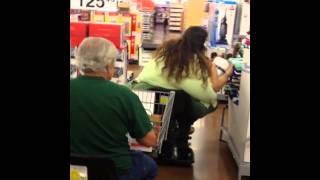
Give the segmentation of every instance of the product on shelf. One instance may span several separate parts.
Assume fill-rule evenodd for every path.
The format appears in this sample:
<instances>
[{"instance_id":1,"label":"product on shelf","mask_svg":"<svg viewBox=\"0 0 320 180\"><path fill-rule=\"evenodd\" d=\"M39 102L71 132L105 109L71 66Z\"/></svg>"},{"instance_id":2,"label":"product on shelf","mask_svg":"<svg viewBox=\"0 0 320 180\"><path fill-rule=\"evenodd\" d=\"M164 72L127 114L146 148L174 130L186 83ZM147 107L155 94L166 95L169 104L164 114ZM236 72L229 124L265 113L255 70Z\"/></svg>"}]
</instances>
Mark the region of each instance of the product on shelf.
<instances>
[{"instance_id":1,"label":"product on shelf","mask_svg":"<svg viewBox=\"0 0 320 180\"><path fill-rule=\"evenodd\" d=\"M105 12L99 12L95 11L93 14L93 20L91 21L96 22L101 22L101 23L105 22Z\"/></svg>"},{"instance_id":2,"label":"product on shelf","mask_svg":"<svg viewBox=\"0 0 320 180\"><path fill-rule=\"evenodd\" d=\"M241 71L243 69L244 65L244 63L243 58L229 58L229 61L233 64L235 69L239 71Z\"/></svg>"},{"instance_id":3,"label":"product on shelf","mask_svg":"<svg viewBox=\"0 0 320 180\"><path fill-rule=\"evenodd\" d=\"M209 57L211 57L212 52L213 53L215 53L218 55L216 56L223 57L224 59L226 52L227 54L227 48L225 47L214 47L210 46L209 42L207 42L206 46L207 50L207 54L205 54Z\"/></svg>"},{"instance_id":4,"label":"product on shelf","mask_svg":"<svg viewBox=\"0 0 320 180\"><path fill-rule=\"evenodd\" d=\"M79 21L90 21L91 19L91 11L89 10L81 10L79 18Z\"/></svg>"},{"instance_id":5,"label":"product on shelf","mask_svg":"<svg viewBox=\"0 0 320 180\"><path fill-rule=\"evenodd\" d=\"M136 22L135 32L140 33L142 32L143 18L142 12L141 14L140 11L137 15Z\"/></svg>"},{"instance_id":6,"label":"product on shelf","mask_svg":"<svg viewBox=\"0 0 320 180\"><path fill-rule=\"evenodd\" d=\"M89 26L89 36L96 37L102 37L107 39L114 43L115 46L119 49L125 46L124 41L124 25L122 24L104 24L94 23L90 23Z\"/></svg>"},{"instance_id":7,"label":"product on shelf","mask_svg":"<svg viewBox=\"0 0 320 180\"><path fill-rule=\"evenodd\" d=\"M88 36L88 31L87 26L89 26L85 23L79 22L70 22L70 44L72 48L79 46L83 39Z\"/></svg>"},{"instance_id":8,"label":"product on shelf","mask_svg":"<svg viewBox=\"0 0 320 180\"><path fill-rule=\"evenodd\" d=\"M250 48L250 31L246 33L248 34L242 39L242 43L245 48Z\"/></svg>"},{"instance_id":9,"label":"product on shelf","mask_svg":"<svg viewBox=\"0 0 320 180\"><path fill-rule=\"evenodd\" d=\"M130 8L130 5L129 0L118 0L118 7L121 8Z\"/></svg>"},{"instance_id":10,"label":"product on shelf","mask_svg":"<svg viewBox=\"0 0 320 180\"><path fill-rule=\"evenodd\" d=\"M240 35L247 35L247 32L250 31L250 3L245 3L245 2L241 4L241 13L240 30Z\"/></svg>"},{"instance_id":11,"label":"product on shelf","mask_svg":"<svg viewBox=\"0 0 320 180\"><path fill-rule=\"evenodd\" d=\"M231 46L233 42L234 30L236 13L237 7L237 3L235 2L227 1L229 2L215 3L215 2L210 4L209 9L209 16L210 14L208 27L209 29L209 33L210 45L214 47L221 45L227 46Z\"/></svg>"},{"instance_id":12,"label":"product on shelf","mask_svg":"<svg viewBox=\"0 0 320 180\"><path fill-rule=\"evenodd\" d=\"M137 15L133 13L120 13L108 12L110 13L105 13L105 22L108 23L123 23L124 25L125 35L127 36L131 36L133 31L134 32L135 32L137 28L136 27L137 19Z\"/></svg>"},{"instance_id":13,"label":"product on shelf","mask_svg":"<svg viewBox=\"0 0 320 180\"><path fill-rule=\"evenodd\" d=\"M136 39L136 37L134 36L130 36L132 37L127 37L127 41L129 48L128 46L128 50L129 58L132 59L136 59L137 61L138 57L138 46L135 41Z\"/></svg>"},{"instance_id":14,"label":"product on shelf","mask_svg":"<svg viewBox=\"0 0 320 180\"><path fill-rule=\"evenodd\" d=\"M152 0L139 0L140 2L138 4L138 9L142 11L154 11L155 7L155 5Z\"/></svg>"},{"instance_id":15,"label":"product on shelf","mask_svg":"<svg viewBox=\"0 0 320 180\"><path fill-rule=\"evenodd\" d=\"M154 122L158 123L161 122L161 118L162 116L158 114L153 114L150 116L150 120L153 122Z\"/></svg>"},{"instance_id":16,"label":"product on shelf","mask_svg":"<svg viewBox=\"0 0 320 180\"><path fill-rule=\"evenodd\" d=\"M121 17L119 13L113 12L108 12L106 13L105 14L105 22L108 23L120 23L121 21Z\"/></svg>"},{"instance_id":17,"label":"product on shelf","mask_svg":"<svg viewBox=\"0 0 320 180\"><path fill-rule=\"evenodd\" d=\"M128 14L131 16L131 22L132 20L131 25L131 29L132 33L135 32L136 32L137 28L136 30L137 24L137 14L133 13ZM132 35L134 35L133 33Z\"/></svg>"},{"instance_id":18,"label":"product on shelf","mask_svg":"<svg viewBox=\"0 0 320 180\"><path fill-rule=\"evenodd\" d=\"M113 78L110 80L117 83L123 84L127 82L127 69L128 57L137 51L134 44L135 42L135 36L132 36L132 30L136 30L136 15L127 13L123 14L112 12L104 13L106 12L92 11L85 11L81 10L82 19L80 20L85 20L87 22L70 22L70 54L71 58L74 57L74 49L79 46L83 39L87 37L99 37L104 38L111 41L116 47L119 51L119 56L115 64L115 72ZM77 65L73 64L70 67L70 75L73 79L79 73L78 69L75 74L75 72ZM133 40L129 43L130 47L129 48L126 39L126 33L128 39ZM130 50L131 54L128 55L128 50ZM75 13L78 11L73 11L71 12Z\"/></svg>"},{"instance_id":19,"label":"product on shelf","mask_svg":"<svg viewBox=\"0 0 320 180\"><path fill-rule=\"evenodd\" d=\"M124 25L125 35L127 36L131 36L132 26L132 16L129 14L123 14L121 15L120 16L120 23L123 23Z\"/></svg>"},{"instance_id":20,"label":"product on shelf","mask_svg":"<svg viewBox=\"0 0 320 180\"><path fill-rule=\"evenodd\" d=\"M168 5L156 5L156 10L155 14L156 18L155 17L156 23L164 23L165 21L168 17L167 18L169 10L169 9Z\"/></svg>"},{"instance_id":21,"label":"product on shelf","mask_svg":"<svg viewBox=\"0 0 320 180\"><path fill-rule=\"evenodd\" d=\"M88 180L88 173L87 173L88 171L86 166L82 166L70 165L70 180Z\"/></svg>"},{"instance_id":22,"label":"product on shelf","mask_svg":"<svg viewBox=\"0 0 320 180\"><path fill-rule=\"evenodd\" d=\"M114 67L114 73L113 77L115 78L119 78L120 76L124 74L123 69L122 67Z\"/></svg>"},{"instance_id":23,"label":"product on shelf","mask_svg":"<svg viewBox=\"0 0 320 180\"><path fill-rule=\"evenodd\" d=\"M128 51L129 59L133 59L137 60L138 58L138 53L137 48L140 44L138 43L141 43L141 16L139 16L138 12L134 13L122 13L108 12L110 13L105 13L105 22L108 23L117 23L124 24L124 28L125 40L127 41L128 47Z\"/></svg>"},{"instance_id":24,"label":"product on shelf","mask_svg":"<svg viewBox=\"0 0 320 180\"><path fill-rule=\"evenodd\" d=\"M81 14L81 10L70 9L70 22L78 22L79 20L79 18Z\"/></svg>"}]
</instances>

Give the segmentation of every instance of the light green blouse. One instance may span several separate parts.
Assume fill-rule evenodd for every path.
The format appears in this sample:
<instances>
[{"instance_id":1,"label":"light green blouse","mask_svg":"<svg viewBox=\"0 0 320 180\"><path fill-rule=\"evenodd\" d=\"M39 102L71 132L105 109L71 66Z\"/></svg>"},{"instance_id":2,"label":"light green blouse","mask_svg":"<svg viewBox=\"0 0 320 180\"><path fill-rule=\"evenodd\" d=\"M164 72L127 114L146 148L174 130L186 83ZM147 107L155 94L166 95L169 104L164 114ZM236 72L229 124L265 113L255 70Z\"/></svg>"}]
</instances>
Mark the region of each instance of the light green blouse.
<instances>
[{"instance_id":1,"label":"light green blouse","mask_svg":"<svg viewBox=\"0 0 320 180\"><path fill-rule=\"evenodd\" d=\"M191 96L201 102L207 107L211 104L215 108L217 104L217 95L215 91L213 90L212 85L210 80L208 78L208 83L206 87L203 87L203 83L201 79L196 77L196 75L194 74L187 78L182 79L182 81L178 83L168 81L167 77L162 73L162 67L164 66L164 62L163 61L157 62L154 60L149 61L144 67L142 71L139 75L136 80L138 82L144 82L149 84L153 86L156 86L168 89L181 90L183 90Z\"/></svg>"}]
</instances>

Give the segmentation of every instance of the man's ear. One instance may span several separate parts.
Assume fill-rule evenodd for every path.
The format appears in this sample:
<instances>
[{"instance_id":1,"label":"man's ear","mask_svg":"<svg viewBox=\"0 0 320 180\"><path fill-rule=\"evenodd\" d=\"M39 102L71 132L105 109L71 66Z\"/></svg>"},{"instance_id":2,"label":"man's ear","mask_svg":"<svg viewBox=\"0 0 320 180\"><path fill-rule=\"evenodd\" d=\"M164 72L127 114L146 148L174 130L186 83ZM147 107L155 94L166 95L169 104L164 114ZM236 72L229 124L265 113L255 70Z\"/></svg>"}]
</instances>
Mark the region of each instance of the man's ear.
<instances>
[{"instance_id":1,"label":"man's ear","mask_svg":"<svg viewBox=\"0 0 320 180\"><path fill-rule=\"evenodd\" d=\"M107 78L110 79L113 77L113 65L111 64L107 64L105 68L107 72Z\"/></svg>"},{"instance_id":2,"label":"man's ear","mask_svg":"<svg viewBox=\"0 0 320 180\"><path fill-rule=\"evenodd\" d=\"M109 72L110 70L108 63L105 67L106 71Z\"/></svg>"},{"instance_id":3,"label":"man's ear","mask_svg":"<svg viewBox=\"0 0 320 180\"><path fill-rule=\"evenodd\" d=\"M107 64L106 67L107 72L109 72L113 70L113 65L111 64Z\"/></svg>"}]
</instances>

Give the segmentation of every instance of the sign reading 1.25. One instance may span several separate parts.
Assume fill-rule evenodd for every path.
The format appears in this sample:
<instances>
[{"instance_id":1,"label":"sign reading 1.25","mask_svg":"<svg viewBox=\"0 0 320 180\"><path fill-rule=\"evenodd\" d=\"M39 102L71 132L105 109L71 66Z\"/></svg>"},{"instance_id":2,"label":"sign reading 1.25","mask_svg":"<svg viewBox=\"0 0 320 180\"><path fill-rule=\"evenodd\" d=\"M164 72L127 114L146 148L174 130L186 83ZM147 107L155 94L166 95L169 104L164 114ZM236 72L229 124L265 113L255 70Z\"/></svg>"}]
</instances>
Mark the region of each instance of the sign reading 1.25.
<instances>
[{"instance_id":1,"label":"sign reading 1.25","mask_svg":"<svg viewBox=\"0 0 320 180\"><path fill-rule=\"evenodd\" d=\"M117 9L117 0L71 0L71 9L82 9L91 10L108 11L116 11Z\"/></svg>"}]
</instances>

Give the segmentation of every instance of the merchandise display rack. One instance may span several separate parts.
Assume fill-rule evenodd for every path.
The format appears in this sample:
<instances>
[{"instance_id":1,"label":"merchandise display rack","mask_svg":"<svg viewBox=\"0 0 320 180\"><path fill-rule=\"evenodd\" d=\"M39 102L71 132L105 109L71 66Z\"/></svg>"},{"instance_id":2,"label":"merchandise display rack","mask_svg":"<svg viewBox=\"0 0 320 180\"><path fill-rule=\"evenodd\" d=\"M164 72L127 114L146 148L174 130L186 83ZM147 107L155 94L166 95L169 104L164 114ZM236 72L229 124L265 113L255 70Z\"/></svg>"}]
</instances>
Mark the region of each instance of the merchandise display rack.
<instances>
[{"instance_id":1,"label":"merchandise display rack","mask_svg":"<svg viewBox=\"0 0 320 180\"><path fill-rule=\"evenodd\" d=\"M109 40L113 42L119 51L119 54L115 63L115 72L114 76L111 80L114 82L121 84L125 84L128 80L127 79L128 53L128 45L125 40L124 29L124 24L120 23L88 22L71 22L70 25L71 42L70 47L70 78L72 79L83 73L78 68L77 60L73 58L77 48L77 47L84 38L89 37L101 37ZM110 33L105 32L112 32L110 37ZM80 33L76 31L82 32Z\"/></svg>"},{"instance_id":2,"label":"merchandise display rack","mask_svg":"<svg viewBox=\"0 0 320 180\"><path fill-rule=\"evenodd\" d=\"M147 11L142 11L143 20L142 29L142 39L145 40L151 40L153 36L154 17L154 13L156 12L151 11L153 12Z\"/></svg>"},{"instance_id":3,"label":"merchandise display rack","mask_svg":"<svg viewBox=\"0 0 320 180\"><path fill-rule=\"evenodd\" d=\"M180 33L183 29L183 10L184 12L183 5L181 4L170 4L170 8L169 25L169 30L172 31L180 31Z\"/></svg>"},{"instance_id":4,"label":"merchandise display rack","mask_svg":"<svg viewBox=\"0 0 320 180\"><path fill-rule=\"evenodd\" d=\"M139 48L139 66L143 66L147 63L152 59L152 55L153 53L156 49L158 45L156 44L150 43L146 43L146 42L142 44Z\"/></svg>"}]
</instances>

